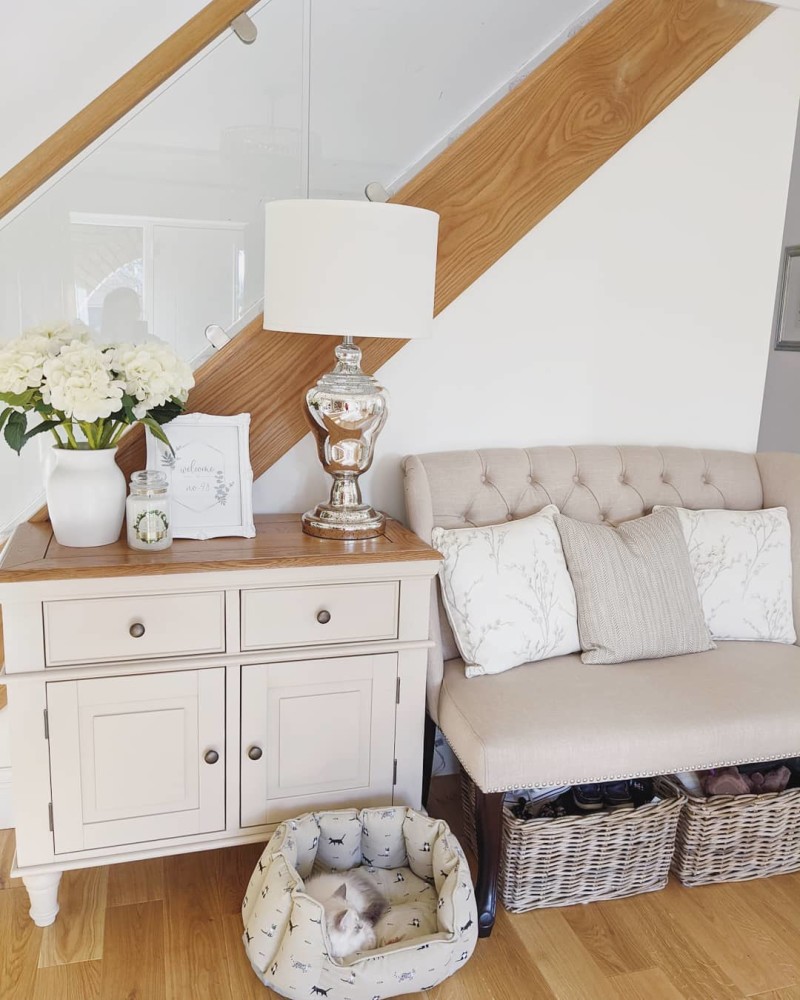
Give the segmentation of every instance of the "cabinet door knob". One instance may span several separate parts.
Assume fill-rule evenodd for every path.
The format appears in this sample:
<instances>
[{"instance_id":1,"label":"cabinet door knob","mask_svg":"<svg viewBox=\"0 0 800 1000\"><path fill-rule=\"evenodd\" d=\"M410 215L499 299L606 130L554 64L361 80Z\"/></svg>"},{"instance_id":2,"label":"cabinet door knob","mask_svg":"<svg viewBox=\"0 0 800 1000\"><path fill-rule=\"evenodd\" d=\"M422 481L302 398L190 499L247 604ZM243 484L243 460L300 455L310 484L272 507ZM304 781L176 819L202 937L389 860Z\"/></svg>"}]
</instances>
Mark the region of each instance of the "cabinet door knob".
<instances>
[{"instance_id":1,"label":"cabinet door knob","mask_svg":"<svg viewBox=\"0 0 800 1000\"><path fill-rule=\"evenodd\" d=\"M316 617L318 622L323 625L329 623L331 619L331 615L328 610L322 609L324 610L319 611Z\"/></svg>"},{"instance_id":2,"label":"cabinet door knob","mask_svg":"<svg viewBox=\"0 0 800 1000\"><path fill-rule=\"evenodd\" d=\"M129 633L131 637L136 638L140 638L144 635L146 630L144 624L140 622L134 622L129 629Z\"/></svg>"},{"instance_id":3,"label":"cabinet door knob","mask_svg":"<svg viewBox=\"0 0 800 1000\"><path fill-rule=\"evenodd\" d=\"M219 759L219 753L212 749L210 749L205 752L204 757L204 761L208 764L215 764Z\"/></svg>"},{"instance_id":4,"label":"cabinet door knob","mask_svg":"<svg viewBox=\"0 0 800 1000\"><path fill-rule=\"evenodd\" d=\"M263 756L263 752L262 748L256 745L252 745L247 752L248 756L251 760L255 761L259 760Z\"/></svg>"}]
</instances>

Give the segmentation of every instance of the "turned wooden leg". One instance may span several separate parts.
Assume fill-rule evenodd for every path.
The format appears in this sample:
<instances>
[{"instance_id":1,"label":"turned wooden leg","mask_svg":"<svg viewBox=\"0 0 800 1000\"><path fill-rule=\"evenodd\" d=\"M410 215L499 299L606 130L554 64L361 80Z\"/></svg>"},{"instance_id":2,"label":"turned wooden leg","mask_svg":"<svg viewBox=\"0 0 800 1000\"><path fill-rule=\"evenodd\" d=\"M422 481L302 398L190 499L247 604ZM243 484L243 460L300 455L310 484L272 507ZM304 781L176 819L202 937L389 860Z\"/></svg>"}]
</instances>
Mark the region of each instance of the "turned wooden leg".
<instances>
[{"instance_id":1,"label":"turned wooden leg","mask_svg":"<svg viewBox=\"0 0 800 1000\"><path fill-rule=\"evenodd\" d=\"M422 786L422 806L427 809L432 776L435 751L435 741L437 726L426 711L424 733L423 763Z\"/></svg>"},{"instance_id":2,"label":"turned wooden leg","mask_svg":"<svg viewBox=\"0 0 800 1000\"><path fill-rule=\"evenodd\" d=\"M58 871L49 873L23 876L23 882L29 895L30 905L29 915L37 926L44 927L53 923L59 910L58 897L58 888L62 873Z\"/></svg>"},{"instance_id":3,"label":"turned wooden leg","mask_svg":"<svg viewBox=\"0 0 800 1000\"><path fill-rule=\"evenodd\" d=\"M478 875L476 889L476 901L478 910L479 930L479 937L489 937L495 921L497 882L501 854L503 793L483 793L476 785L476 827L478 858Z\"/></svg>"}]
</instances>

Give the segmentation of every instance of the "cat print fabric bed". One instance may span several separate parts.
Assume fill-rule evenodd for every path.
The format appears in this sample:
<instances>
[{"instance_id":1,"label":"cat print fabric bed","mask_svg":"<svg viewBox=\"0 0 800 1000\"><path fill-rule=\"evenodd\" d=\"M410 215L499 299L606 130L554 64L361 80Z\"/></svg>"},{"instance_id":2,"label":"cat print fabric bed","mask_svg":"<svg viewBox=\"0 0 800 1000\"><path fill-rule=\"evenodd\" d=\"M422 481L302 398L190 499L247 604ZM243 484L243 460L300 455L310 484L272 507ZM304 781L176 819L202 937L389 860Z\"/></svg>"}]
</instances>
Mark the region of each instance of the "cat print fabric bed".
<instances>
[{"instance_id":1,"label":"cat print fabric bed","mask_svg":"<svg viewBox=\"0 0 800 1000\"><path fill-rule=\"evenodd\" d=\"M335 1000L382 1000L432 987L462 967L474 950L478 931L476 907L469 869L461 847L445 823L400 806L382 809L348 810L307 814L279 825L254 869L243 903L244 945L253 969L265 985L288 998L320 996ZM354 870L372 884L387 904L376 929L377 948L339 960L332 958L324 906L305 892L305 880L321 872L346 872Z\"/></svg>"}]
</instances>

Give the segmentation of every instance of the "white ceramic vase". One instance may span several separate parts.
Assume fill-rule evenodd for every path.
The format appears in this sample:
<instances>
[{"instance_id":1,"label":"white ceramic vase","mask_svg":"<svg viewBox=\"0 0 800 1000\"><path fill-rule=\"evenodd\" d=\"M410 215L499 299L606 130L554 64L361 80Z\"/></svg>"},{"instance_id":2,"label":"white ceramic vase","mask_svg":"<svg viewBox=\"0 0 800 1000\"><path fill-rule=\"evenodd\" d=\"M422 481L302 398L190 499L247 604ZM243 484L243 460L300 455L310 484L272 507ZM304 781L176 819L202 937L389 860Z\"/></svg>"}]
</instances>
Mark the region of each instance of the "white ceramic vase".
<instances>
[{"instance_id":1,"label":"white ceramic vase","mask_svg":"<svg viewBox=\"0 0 800 1000\"><path fill-rule=\"evenodd\" d=\"M126 496L126 483L124 475L116 463L116 448L93 450L83 447L76 450L54 448L46 482L46 496L51 524L58 544L71 547L87 547L107 545L119 539L124 516Z\"/></svg>"}]
</instances>

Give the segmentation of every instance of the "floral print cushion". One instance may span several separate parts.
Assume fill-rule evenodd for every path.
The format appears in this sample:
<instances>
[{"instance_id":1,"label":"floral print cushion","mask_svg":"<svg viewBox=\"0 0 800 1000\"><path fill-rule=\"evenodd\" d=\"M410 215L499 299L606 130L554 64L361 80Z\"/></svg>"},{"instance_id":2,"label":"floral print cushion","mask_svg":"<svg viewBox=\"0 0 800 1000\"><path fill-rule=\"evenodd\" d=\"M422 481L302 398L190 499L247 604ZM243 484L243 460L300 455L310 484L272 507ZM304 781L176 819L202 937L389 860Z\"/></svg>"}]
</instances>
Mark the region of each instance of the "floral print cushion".
<instances>
[{"instance_id":1,"label":"floral print cushion","mask_svg":"<svg viewBox=\"0 0 800 1000\"><path fill-rule=\"evenodd\" d=\"M792 609L791 531L786 507L778 507L764 510L744 511L676 508L689 552L690 561L706 621L714 640L772 641L792 644L797 640Z\"/></svg>"},{"instance_id":2,"label":"floral print cushion","mask_svg":"<svg viewBox=\"0 0 800 1000\"><path fill-rule=\"evenodd\" d=\"M567 568L558 531L553 519L558 510L555 505L550 505L528 517L492 526L454 529L433 528L432 543L445 557L439 571L444 606L469 677L502 672L524 663L575 652L580 649L575 593Z\"/></svg>"},{"instance_id":3,"label":"floral print cushion","mask_svg":"<svg viewBox=\"0 0 800 1000\"><path fill-rule=\"evenodd\" d=\"M307 814L279 825L259 860L249 882L242 908L245 949L256 974L264 984L285 997L328 997L332 1000L380 1000L430 988L458 970L471 955L477 939L477 912L469 870L462 849L446 824L402 806L382 809L346 810ZM396 941L383 948L338 962L328 957L322 905L305 894L303 882L314 870L343 870L358 867L382 889L391 906L386 919L397 926Z\"/></svg>"}]
</instances>

